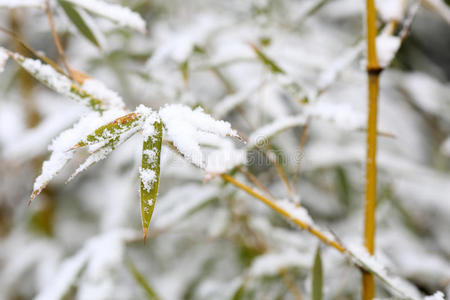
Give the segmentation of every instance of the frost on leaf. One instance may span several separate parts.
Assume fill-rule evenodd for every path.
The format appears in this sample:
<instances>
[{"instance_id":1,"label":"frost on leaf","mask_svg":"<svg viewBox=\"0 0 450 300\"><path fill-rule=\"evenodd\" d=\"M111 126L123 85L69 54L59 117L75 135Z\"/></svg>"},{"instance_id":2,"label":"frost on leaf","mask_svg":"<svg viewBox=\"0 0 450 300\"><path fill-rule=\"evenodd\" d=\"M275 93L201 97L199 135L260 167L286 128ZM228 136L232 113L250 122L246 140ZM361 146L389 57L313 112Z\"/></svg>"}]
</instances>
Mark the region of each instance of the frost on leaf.
<instances>
[{"instance_id":1,"label":"frost on leaf","mask_svg":"<svg viewBox=\"0 0 450 300\"><path fill-rule=\"evenodd\" d=\"M212 143L216 146L225 145L220 141L224 141L220 137L230 136L235 137L239 137L238 133L232 129L228 122L215 120L209 115L203 112L202 108L197 108L193 110L186 106L180 105L168 105L160 109L159 113L167 131L167 136L181 154L189 161L195 165L203 169L207 169L207 159L205 159L202 151L200 145L207 142Z\"/></svg>"},{"instance_id":2,"label":"frost on leaf","mask_svg":"<svg viewBox=\"0 0 450 300\"><path fill-rule=\"evenodd\" d=\"M78 174L97 162L104 159L117 147L127 140L141 128L142 124L142 117L137 115L136 113L130 113L96 129L95 132L90 134L70 149L72 150L86 146L90 146L91 153L84 163L81 164L77 169L69 178L67 182L71 181Z\"/></svg>"},{"instance_id":3,"label":"frost on leaf","mask_svg":"<svg viewBox=\"0 0 450 300\"><path fill-rule=\"evenodd\" d=\"M43 163L41 174L36 178L33 189L33 192L30 198L30 202L43 190L51 179L56 176L59 172L73 156L73 152L68 150L83 137L106 121L106 122L116 118L121 111L112 111L105 112L101 117L98 113L93 112L88 115L81 118L79 122L74 125L73 128L67 130L61 133L58 137L54 139L49 147L52 153L49 159Z\"/></svg>"},{"instance_id":4,"label":"frost on leaf","mask_svg":"<svg viewBox=\"0 0 450 300\"><path fill-rule=\"evenodd\" d=\"M116 23L120 26L127 27L134 29L141 32L145 32L145 28L146 26L145 22L140 15L130 10L129 8L114 4L98 0L67 0L67 1L87 10L97 15L101 16L110 20Z\"/></svg>"},{"instance_id":5,"label":"frost on leaf","mask_svg":"<svg viewBox=\"0 0 450 300\"><path fill-rule=\"evenodd\" d=\"M96 144L101 143L105 144L110 142L111 140L116 139L121 135L128 131L138 128L141 124L139 121L142 119L135 113L131 113L124 116L120 117L109 123L98 128L92 133L87 136L77 143L77 144L71 148L75 149L86 146L90 146Z\"/></svg>"},{"instance_id":6,"label":"frost on leaf","mask_svg":"<svg viewBox=\"0 0 450 300\"><path fill-rule=\"evenodd\" d=\"M146 237L150 221L153 213L158 191L160 168L160 162L162 139L162 123L156 118L151 118L151 117L144 122L143 133L144 137L143 146L141 166L139 170L140 178L140 187L141 209L142 224L144 231L144 236Z\"/></svg>"},{"instance_id":7,"label":"frost on leaf","mask_svg":"<svg viewBox=\"0 0 450 300\"><path fill-rule=\"evenodd\" d=\"M70 79L53 68L53 67L38 60L23 57L21 54L14 53L13 57L28 73L48 87L59 93L68 97L96 111L102 111L110 107L101 100L88 93L88 92L74 84Z\"/></svg>"},{"instance_id":8,"label":"frost on leaf","mask_svg":"<svg viewBox=\"0 0 450 300\"><path fill-rule=\"evenodd\" d=\"M108 103L109 108L115 107L124 109L125 105L122 99L115 91L111 90L104 85L101 81L95 79L89 78L84 81L81 87L82 89L95 98L100 100L105 103Z\"/></svg>"}]
</instances>

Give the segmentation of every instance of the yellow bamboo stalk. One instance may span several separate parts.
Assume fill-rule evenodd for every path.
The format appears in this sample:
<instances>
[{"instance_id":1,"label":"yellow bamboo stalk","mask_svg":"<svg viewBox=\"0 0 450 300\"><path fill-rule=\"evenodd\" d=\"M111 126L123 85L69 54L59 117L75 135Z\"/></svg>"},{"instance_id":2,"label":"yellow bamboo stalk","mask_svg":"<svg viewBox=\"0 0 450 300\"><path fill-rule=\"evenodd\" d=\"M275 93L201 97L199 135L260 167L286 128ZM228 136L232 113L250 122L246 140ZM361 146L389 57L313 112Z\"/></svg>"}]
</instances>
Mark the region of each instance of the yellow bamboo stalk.
<instances>
[{"instance_id":1,"label":"yellow bamboo stalk","mask_svg":"<svg viewBox=\"0 0 450 300\"><path fill-rule=\"evenodd\" d=\"M232 184L256 198L261 201L267 205L272 209L290 220L295 224L301 228L309 232L321 240L326 244L330 245L336 249L340 252L345 253L346 251L345 247L338 242L329 238L322 232L316 228L312 227L308 224L296 218L293 218L291 214L287 211L281 207L274 201L262 195L254 190L250 187L227 174L221 174L222 179Z\"/></svg>"},{"instance_id":2,"label":"yellow bamboo stalk","mask_svg":"<svg viewBox=\"0 0 450 300\"><path fill-rule=\"evenodd\" d=\"M376 10L374 0L366 0L366 18L367 40L367 53L368 61L367 65L368 83L368 106L367 141L366 172L366 190L365 209L364 232L364 240L365 246L370 254L374 254L375 246L375 236L376 222L375 218L376 204L376 188L377 176L376 159L377 137L377 118L378 104L379 76L381 69L379 66L376 53L376 38L377 34L376 17ZM362 300L369 300L373 299L375 295L375 287L374 276L366 271L362 271Z\"/></svg>"}]
</instances>

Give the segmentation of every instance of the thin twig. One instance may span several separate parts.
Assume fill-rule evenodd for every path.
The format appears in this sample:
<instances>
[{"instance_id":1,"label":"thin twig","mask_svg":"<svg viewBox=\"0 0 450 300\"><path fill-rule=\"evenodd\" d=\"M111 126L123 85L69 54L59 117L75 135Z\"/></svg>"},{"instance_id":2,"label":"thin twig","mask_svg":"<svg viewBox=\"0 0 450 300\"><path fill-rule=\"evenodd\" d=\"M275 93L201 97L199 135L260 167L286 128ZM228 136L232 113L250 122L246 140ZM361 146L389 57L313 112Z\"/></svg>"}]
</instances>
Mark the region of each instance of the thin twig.
<instances>
[{"instance_id":1,"label":"thin twig","mask_svg":"<svg viewBox=\"0 0 450 300\"><path fill-rule=\"evenodd\" d=\"M52 35L59 54L62 61L71 78L73 79L74 77L72 73L72 71L67 61L64 50L61 43L56 31L54 24L53 18L50 7L49 0L45 0L45 8L46 12L49 22L51 30Z\"/></svg>"},{"instance_id":2,"label":"thin twig","mask_svg":"<svg viewBox=\"0 0 450 300\"><path fill-rule=\"evenodd\" d=\"M238 170L242 172L253 184L263 191L270 197L274 199L275 199L274 195L270 192L266 186L262 183L252 174L245 168L238 166Z\"/></svg>"}]
</instances>

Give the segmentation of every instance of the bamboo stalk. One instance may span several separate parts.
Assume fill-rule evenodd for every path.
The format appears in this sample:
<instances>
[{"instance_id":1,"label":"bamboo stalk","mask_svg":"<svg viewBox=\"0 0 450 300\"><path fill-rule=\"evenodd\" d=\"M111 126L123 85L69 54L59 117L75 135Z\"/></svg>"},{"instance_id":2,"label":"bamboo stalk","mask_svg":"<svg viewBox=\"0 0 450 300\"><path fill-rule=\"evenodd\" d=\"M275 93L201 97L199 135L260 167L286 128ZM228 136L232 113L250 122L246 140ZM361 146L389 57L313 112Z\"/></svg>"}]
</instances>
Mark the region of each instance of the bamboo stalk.
<instances>
[{"instance_id":1,"label":"bamboo stalk","mask_svg":"<svg viewBox=\"0 0 450 300\"><path fill-rule=\"evenodd\" d=\"M373 255L375 248L375 238L376 222L375 218L376 204L376 190L377 174L376 159L377 137L378 92L379 90L379 76L381 69L379 66L376 53L376 38L377 34L376 19L376 10L374 0L366 0L366 19L367 41L367 52L368 62L367 66L368 82L368 110L367 133L366 179L365 219L364 222L364 240L365 246L369 253ZM374 276L366 271L362 271L362 300L368 300L373 299L375 295L375 285Z\"/></svg>"}]
</instances>

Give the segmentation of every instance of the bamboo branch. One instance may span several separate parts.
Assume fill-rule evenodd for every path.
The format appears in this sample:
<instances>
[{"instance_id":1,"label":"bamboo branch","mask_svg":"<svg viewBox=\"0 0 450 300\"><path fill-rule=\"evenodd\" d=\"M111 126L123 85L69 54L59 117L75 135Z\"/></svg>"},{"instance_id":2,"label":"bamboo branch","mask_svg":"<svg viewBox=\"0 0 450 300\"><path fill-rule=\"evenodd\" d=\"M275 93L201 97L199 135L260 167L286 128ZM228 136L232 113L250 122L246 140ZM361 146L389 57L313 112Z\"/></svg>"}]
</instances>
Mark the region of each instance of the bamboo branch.
<instances>
[{"instance_id":1,"label":"bamboo branch","mask_svg":"<svg viewBox=\"0 0 450 300\"><path fill-rule=\"evenodd\" d=\"M376 17L376 10L374 0L366 0L366 19L367 41L367 52L368 62L367 66L368 82L368 106L367 141L366 172L366 190L365 209L364 232L364 240L365 246L369 253L373 256L375 248L375 236L376 222L375 218L376 204L376 192L377 174L376 159L377 137L377 121L379 80L379 76L381 69L378 63L376 51L376 38L377 34ZM362 300L369 300L373 299L375 295L375 286L374 277L370 272L362 271Z\"/></svg>"},{"instance_id":2,"label":"bamboo branch","mask_svg":"<svg viewBox=\"0 0 450 300\"><path fill-rule=\"evenodd\" d=\"M222 179L234 185L252 196L256 198L277 212L290 220L295 224L302 229L306 230L318 238L325 243L333 247L339 251L339 252L346 253L345 247L335 240L328 237L325 233L318 229L297 218L293 217L289 212L279 205L274 201L262 195L245 184L239 181L227 174L221 174Z\"/></svg>"}]
</instances>

